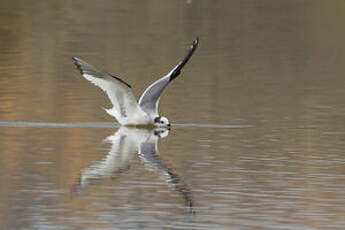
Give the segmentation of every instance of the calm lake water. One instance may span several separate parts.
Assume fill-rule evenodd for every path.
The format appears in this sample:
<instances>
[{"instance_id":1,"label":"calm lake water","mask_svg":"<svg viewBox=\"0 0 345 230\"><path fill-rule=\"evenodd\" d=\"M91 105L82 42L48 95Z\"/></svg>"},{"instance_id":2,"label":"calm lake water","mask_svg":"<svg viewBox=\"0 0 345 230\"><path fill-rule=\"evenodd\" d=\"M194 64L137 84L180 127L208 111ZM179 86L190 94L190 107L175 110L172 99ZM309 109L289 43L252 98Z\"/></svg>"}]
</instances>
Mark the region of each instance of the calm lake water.
<instances>
[{"instance_id":1,"label":"calm lake water","mask_svg":"<svg viewBox=\"0 0 345 230\"><path fill-rule=\"evenodd\" d=\"M246 0L114 1L2 0L0 10L0 229L82 229L93 230L116 229L288 229L300 230L344 229L345 223L345 27L345 0ZM160 112L174 124L170 131L155 132L151 130L120 128L101 108L112 106L102 91L82 78L74 66L71 57L77 56L121 78L133 86L137 98L153 81L167 73L186 53L190 44L197 35L200 39L200 45L180 76L166 90L160 101Z\"/></svg>"}]
</instances>

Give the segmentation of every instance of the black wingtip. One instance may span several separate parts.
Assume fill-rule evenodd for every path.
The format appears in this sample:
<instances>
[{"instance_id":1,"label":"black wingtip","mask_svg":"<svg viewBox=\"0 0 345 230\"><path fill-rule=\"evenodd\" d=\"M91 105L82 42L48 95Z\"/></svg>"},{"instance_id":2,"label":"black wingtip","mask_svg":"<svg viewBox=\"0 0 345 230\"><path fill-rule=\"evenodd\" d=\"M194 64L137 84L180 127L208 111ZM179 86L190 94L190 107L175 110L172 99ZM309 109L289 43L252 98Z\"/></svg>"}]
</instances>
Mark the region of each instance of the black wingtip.
<instances>
[{"instance_id":1,"label":"black wingtip","mask_svg":"<svg viewBox=\"0 0 345 230\"><path fill-rule=\"evenodd\" d=\"M79 63L79 59L76 57L72 57L72 61L73 60L75 65L79 71L81 75L82 74L83 76L83 72L84 74L82 67L81 69L81 64Z\"/></svg>"},{"instance_id":2,"label":"black wingtip","mask_svg":"<svg viewBox=\"0 0 345 230\"><path fill-rule=\"evenodd\" d=\"M199 42L199 37L197 36L195 40L193 42L190 48L190 51L189 51L191 54L192 55L194 51L198 46Z\"/></svg>"},{"instance_id":3,"label":"black wingtip","mask_svg":"<svg viewBox=\"0 0 345 230\"><path fill-rule=\"evenodd\" d=\"M193 40L193 45L191 46L197 46L199 43L199 39L198 35L194 41Z\"/></svg>"},{"instance_id":4,"label":"black wingtip","mask_svg":"<svg viewBox=\"0 0 345 230\"><path fill-rule=\"evenodd\" d=\"M79 63L79 59L76 57L72 57L72 61L73 60L75 65L78 67L80 64Z\"/></svg>"},{"instance_id":5,"label":"black wingtip","mask_svg":"<svg viewBox=\"0 0 345 230\"><path fill-rule=\"evenodd\" d=\"M193 42L185 58L180 62L175 70L171 75L170 77L170 81L171 81L177 77L180 74L181 70L188 61L195 51L198 46L199 42L199 37L196 37L196 38Z\"/></svg>"},{"instance_id":6,"label":"black wingtip","mask_svg":"<svg viewBox=\"0 0 345 230\"><path fill-rule=\"evenodd\" d=\"M86 72L85 67L85 65L90 65L86 63L86 62L79 58L74 56L73 58L72 56L72 58L74 62L74 64L78 70L79 70L80 74L84 76L85 72Z\"/></svg>"},{"instance_id":7,"label":"black wingtip","mask_svg":"<svg viewBox=\"0 0 345 230\"><path fill-rule=\"evenodd\" d=\"M80 60L78 57L73 56L72 59L76 65L77 65Z\"/></svg>"}]
</instances>

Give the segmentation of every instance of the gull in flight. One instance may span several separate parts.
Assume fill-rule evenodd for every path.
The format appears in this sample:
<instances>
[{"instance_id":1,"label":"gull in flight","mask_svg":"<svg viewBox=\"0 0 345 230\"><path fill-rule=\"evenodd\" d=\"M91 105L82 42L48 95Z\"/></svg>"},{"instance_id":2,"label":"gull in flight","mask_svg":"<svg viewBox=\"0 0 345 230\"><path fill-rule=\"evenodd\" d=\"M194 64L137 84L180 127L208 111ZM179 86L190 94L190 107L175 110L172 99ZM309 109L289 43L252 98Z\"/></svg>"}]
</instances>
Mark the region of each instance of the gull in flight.
<instances>
[{"instance_id":1,"label":"gull in flight","mask_svg":"<svg viewBox=\"0 0 345 230\"><path fill-rule=\"evenodd\" d=\"M185 58L181 61L166 75L149 86L143 93L138 103L133 93L130 85L121 79L108 73L98 69L76 57L73 57L75 64L84 78L88 80L105 91L114 107L110 109L105 109L108 114L116 118L117 121L122 125L148 125L163 126L165 127L170 126L168 119L158 114L158 107L160 96L163 91L172 80L173 80L180 74L181 70L193 54L198 45L199 41L197 37L193 42Z\"/></svg>"}]
</instances>

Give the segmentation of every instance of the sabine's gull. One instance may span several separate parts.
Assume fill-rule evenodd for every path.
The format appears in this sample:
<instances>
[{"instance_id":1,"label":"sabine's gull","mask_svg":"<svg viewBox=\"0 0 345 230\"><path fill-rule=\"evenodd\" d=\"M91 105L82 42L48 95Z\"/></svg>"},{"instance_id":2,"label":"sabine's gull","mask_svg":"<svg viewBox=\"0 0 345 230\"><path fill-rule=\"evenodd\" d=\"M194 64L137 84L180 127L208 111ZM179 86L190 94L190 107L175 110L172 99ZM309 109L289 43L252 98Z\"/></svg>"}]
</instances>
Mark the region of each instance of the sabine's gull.
<instances>
[{"instance_id":1,"label":"sabine's gull","mask_svg":"<svg viewBox=\"0 0 345 230\"><path fill-rule=\"evenodd\" d=\"M121 79L108 73L98 69L84 61L76 57L73 57L75 64L84 78L88 80L105 91L114 107L110 109L105 109L108 114L116 118L117 121L122 125L145 125L166 126L170 126L168 119L158 114L158 107L160 96L163 91L169 83L179 75L181 70L193 54L198 45L199 41L197 37L193 42L185 58L181 61L166 75L153 83L143 93L138 103L133 93L130 85Z\"/></svg>"}]
</instances>

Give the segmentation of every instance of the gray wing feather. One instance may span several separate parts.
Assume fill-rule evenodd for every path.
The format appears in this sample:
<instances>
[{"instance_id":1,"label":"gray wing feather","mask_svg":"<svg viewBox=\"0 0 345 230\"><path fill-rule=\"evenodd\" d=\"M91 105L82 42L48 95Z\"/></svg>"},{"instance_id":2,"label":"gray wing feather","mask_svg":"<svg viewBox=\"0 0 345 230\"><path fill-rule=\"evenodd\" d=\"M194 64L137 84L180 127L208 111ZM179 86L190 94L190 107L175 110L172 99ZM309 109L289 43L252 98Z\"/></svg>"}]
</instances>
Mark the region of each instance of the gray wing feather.
<instances>
[{"instance_id":1,"label":"gray wing feather","mask_svg":"<svg viewBox=\"0 0 345 230\"><path fill-rule=\"evenodd\" d=\"M160 95L169 83L169 74L153 83L150 87L148 87L141 97L139 101L139 104L142 110L151 115L158 116L158 107Z\"/></svg>"},{"instance_id":2,"label":"gray wing feather","mask_svg":"<svg viewBox=\"0 0 345 230\"><path fill-rule=\"evenodd\" d=\"M74 57L75 64L84 78L88 80L92 83L101 88L108 96L114 107L106 110L109 114L113 116L122 124L128 124L137 122L138 117L144 119L146 115L139 106L129 84L125 82L119 78L111 75L96 68L82 60L78 58Z\"/></svg>"},{"instance_id":3,"label":"gray wing feather","mask_svg":"<svg viewBox=\"0 0 345 230\"><path fill-rule=\"evenodd\" d=\"M129 88L131 88L131 86L126 82L119 78L115 76L113 76L103 71L99 70L93 66L84 61L79 58L75 57L71 58L75 61L75 64L82 75L90 75L97 78L101 78L104 79L108 77L115 79Z\"/></svg>"},{"instance_id":4,"label":"gray wing feather","mask_svg":"<svg viewBox=\"0 0 345 230\"><path fill-rule=\"evenodd\" d=\"M170 82L174 79L179 75L181 70L188 61L194 52L197 47L199 42L199 38L196 38L191 46L190 50L189 51L183 60L179 62L177 66L176 66L165 76L155 82L148 87L143 94L140 99L139 102L140 107L147 113L154 116L158 116L158 107L160 95Z\"/></svg>"}]
</instances>

